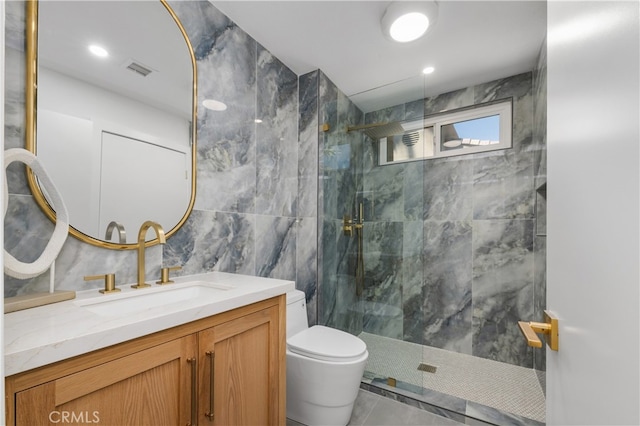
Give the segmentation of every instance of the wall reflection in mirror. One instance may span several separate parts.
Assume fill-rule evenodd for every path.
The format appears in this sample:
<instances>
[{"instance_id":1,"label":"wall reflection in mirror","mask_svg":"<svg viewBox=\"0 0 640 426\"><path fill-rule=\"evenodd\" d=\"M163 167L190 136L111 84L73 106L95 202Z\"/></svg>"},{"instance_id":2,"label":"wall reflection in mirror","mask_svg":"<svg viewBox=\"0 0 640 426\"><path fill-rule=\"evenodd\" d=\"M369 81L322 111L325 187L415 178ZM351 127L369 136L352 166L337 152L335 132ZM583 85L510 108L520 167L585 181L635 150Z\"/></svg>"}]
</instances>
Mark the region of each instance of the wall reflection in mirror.
<instances>
[{"instance_id":1,"label":"wall reflection in mirror","mask_svg":"<svg viewBox=\"0 0 640 426\"><path fill-rule=\"evenodd\" d=\"M195 181L195 133L193 124L195 115L195 61L191 47L177 19L167 4L160 1L124 1L60 2L40 1L37 7L37 108L33 147L59 189L68 207L71 222L77 237L91 243L112 248L134 248L138 227L147 220L159 222L170 235L185 221L193 205ZM123 247L123 233L113 233L113 244L109 243L107 229L113 221L126 231Z\"/></svg>"}]
</instances>

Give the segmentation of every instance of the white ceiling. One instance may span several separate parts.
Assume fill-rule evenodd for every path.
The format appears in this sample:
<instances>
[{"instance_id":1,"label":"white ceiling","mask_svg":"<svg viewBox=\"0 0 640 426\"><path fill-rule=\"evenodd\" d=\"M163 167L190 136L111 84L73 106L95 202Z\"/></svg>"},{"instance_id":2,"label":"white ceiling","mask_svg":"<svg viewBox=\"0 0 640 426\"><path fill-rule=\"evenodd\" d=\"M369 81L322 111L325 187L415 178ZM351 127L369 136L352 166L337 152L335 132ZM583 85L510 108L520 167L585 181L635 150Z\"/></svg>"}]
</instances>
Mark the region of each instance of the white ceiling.
<instances>
[{"instance_id":1,"label":"white ceiling","mask_svg":"<svg viewBox=\"0 0 640 426\"><path fill-rule=\"evenodd\" d=\"M385 38L380 29L380 20L390 1L315 1L309 0L287 1L227 1L209 0L218 8L298 75L320 69L365 112L505 77L532 70L546 33L546 1L468 1L440 0L437 22L425 37L413 42L401 44L392 42ZM420 74L425 66L435 66L435 72L427 77Z\"/></svg>"}]
</instances>

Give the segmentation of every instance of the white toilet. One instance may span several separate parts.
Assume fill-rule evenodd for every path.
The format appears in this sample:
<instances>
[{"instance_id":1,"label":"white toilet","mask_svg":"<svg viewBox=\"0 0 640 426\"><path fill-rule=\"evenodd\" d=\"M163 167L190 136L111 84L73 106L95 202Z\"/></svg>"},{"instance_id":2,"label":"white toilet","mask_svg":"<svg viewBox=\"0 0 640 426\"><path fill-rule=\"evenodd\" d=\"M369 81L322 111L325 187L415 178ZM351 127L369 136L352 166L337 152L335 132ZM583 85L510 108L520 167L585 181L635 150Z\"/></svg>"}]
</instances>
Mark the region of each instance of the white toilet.
<instances>
[{"instance_id":1,"label":"white toilet","mask_svg":"<svg viewBox=\"0 0 640 426\"><path fill-rule=\"evenodd\" d=\"M287 348L286 352L287 386L287 417L293 420L309 426L324 425L345 425L349 422L368 356L366 345L361 339L346 332L319 325L308 327L305 294L298 290L287 293Z\"/></svg>"}]
</instances>

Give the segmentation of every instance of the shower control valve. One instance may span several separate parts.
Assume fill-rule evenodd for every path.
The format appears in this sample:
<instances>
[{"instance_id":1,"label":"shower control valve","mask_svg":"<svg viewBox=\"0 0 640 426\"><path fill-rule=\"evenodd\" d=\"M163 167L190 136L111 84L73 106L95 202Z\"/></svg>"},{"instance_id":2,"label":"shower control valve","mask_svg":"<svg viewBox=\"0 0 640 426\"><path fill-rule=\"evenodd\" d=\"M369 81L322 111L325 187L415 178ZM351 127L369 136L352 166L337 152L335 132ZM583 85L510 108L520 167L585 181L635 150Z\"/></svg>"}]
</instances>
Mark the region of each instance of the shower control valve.
<instances>
[{"instance_id":1,"label":"shower control valve","mask_svg":"<svg viewBox=\"0 0 640 426\"><path fill-rule=\"evenodd\" d=\"M354 222L351 217L350 215L346 214L343 217L343 232L345 236L349 236L349 237L353 236Z\"/></svg>"}]
</instances>

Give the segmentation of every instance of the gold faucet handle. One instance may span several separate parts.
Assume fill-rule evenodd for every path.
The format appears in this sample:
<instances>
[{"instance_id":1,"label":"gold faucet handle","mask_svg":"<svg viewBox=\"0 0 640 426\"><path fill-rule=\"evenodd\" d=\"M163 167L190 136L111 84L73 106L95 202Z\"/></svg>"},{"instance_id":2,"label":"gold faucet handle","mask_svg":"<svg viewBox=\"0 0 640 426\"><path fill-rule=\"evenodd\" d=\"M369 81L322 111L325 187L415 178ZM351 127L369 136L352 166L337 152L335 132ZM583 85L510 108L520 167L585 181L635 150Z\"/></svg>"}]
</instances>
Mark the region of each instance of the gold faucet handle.
<instances>
[{"instance_id":1,"label":"gold faucet handle","mask_svg":"<svg viewBox=\"0 0 640 426\"><path fill-rule=\"evenodd\" d=\"M161 276L160 280L155 283L161 285L173 283L175 282L171 280L169 278L169 272L171 271L180 270L183 268L180 266L172 266L174 267L169 267L161 268Z\"/></svg>"},{"instance_id":2,"label":"gold faucet handle","mask_svg":"<svg viewBox=\"0 0 640 426\"><path fill-rule=\"evenodd\" d=\"M105 286L104 290L99 290L99 292L105 294L117 292L121 291L120 289L115 287L115 273L100 275L90 276L85 276L84 279L86 281L104 279Z\"/></svg>"}]
</instances>

